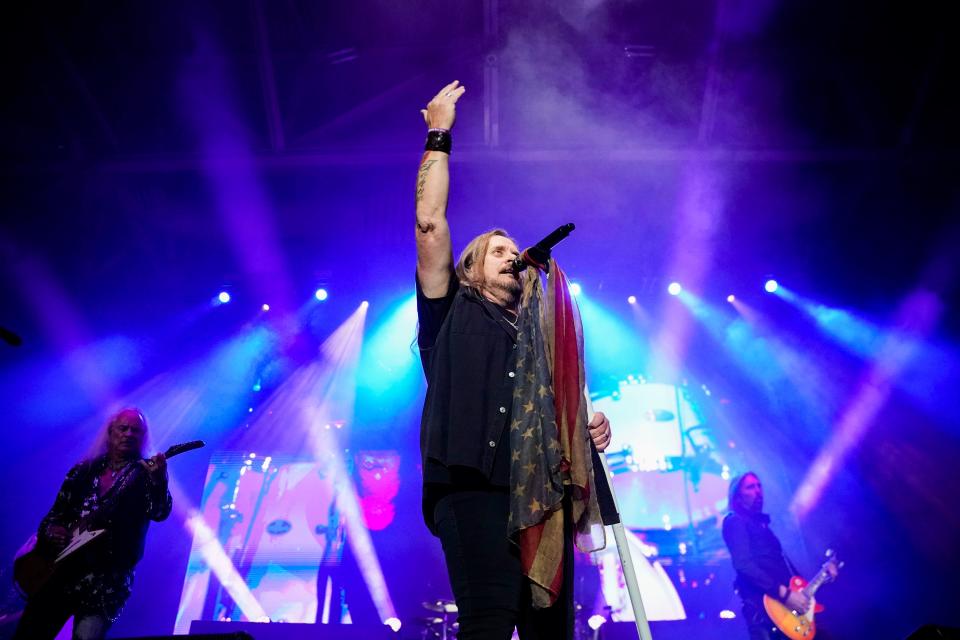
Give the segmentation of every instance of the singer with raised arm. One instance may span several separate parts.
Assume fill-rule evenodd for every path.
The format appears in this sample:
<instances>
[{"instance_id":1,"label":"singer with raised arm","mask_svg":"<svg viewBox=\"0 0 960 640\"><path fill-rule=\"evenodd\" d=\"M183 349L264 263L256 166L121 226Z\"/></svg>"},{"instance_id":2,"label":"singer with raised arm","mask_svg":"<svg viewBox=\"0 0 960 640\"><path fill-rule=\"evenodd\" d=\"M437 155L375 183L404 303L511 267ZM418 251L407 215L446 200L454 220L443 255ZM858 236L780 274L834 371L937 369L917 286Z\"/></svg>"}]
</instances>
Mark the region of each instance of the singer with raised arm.
<instances>
[{"instance_id":1,"label":"singer with raised arm","mask_svg":"<svg viewBox=\"0 0 960 640\"><path fill-rule=\"evenodd\" d=\"M100 640L119 615L131 592L135 567L143 555L146 534L151 521L162 521L168 517L172 506L165 455L161 453L146 460L142 458L148 433L146 419L139 409L129 408L115 413L102 430L96 455L75 465L68 473L52 507L38 527L36 548L16 561L15 576L23 589L25 584L42 582L42 586L30 595L14 636L16 640L52 640L72 615L74 619L72 638L76 640ZM82 532L103 532L64 558L70 547L77 544ZM44 558L62 558L55 566Z\"/></svg>"},{"instance_id":2,"label":"singer with raised arm","mask_svg":"<svg viewBox=\"0 0 960 640\"><path fill-rule=\"evenodd\" d=\"M425 523L441 542L459 615L459 640L508 640L516 627L521 640L573 638L572 574L573 540L598 521L589 447L590 439L601 452L610 442L610 423L599 411L588 421L584 404L582 357L572 305L560 268L551 268L545 297L536 266L519 269L514 263L520 255L516 242L502 229L492 229L472 239L454 263L446 210L450 180L449 167L457 103L467 90L456 81L442 88L421 111L429 131L416 179L416 283L419 324L418 342L428 385L420 431L424 481L423 506Z\"/></svg>"}]
</instances>

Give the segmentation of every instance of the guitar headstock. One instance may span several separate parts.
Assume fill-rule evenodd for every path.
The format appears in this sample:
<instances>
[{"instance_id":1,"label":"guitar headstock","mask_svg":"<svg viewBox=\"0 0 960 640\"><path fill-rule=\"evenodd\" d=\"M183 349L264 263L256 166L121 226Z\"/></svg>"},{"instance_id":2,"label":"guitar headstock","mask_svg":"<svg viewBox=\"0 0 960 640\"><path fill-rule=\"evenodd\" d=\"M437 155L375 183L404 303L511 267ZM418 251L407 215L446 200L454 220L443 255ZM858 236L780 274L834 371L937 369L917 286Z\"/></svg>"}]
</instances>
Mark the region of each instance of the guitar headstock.
<instances>
[{"instance_id":1,"label":"guitar headstock","mask_svg":"<svg viewBox=\"0 0 960 640\"><path fill-rule=\"evenodd\" d=\"M174 445L170 447L164 452L164 456L168 459L185 452L200 448L205 446L205 442L201 440L195 440L188 442Z\"/></svg>"},{"instance_id":2,"label":"guitar headstock","mask_svg":"<svg viewBox=\"0 0 960 640\"><path fill-rule=\"evenodd\" d=\"M833 581L837 577L839 569L844 566L844 562L840 561L836 553L833 549L828 549L825 553L826 559L821 568L822 571L826 572L828 579Z\"/></svg>"}]
</instances>

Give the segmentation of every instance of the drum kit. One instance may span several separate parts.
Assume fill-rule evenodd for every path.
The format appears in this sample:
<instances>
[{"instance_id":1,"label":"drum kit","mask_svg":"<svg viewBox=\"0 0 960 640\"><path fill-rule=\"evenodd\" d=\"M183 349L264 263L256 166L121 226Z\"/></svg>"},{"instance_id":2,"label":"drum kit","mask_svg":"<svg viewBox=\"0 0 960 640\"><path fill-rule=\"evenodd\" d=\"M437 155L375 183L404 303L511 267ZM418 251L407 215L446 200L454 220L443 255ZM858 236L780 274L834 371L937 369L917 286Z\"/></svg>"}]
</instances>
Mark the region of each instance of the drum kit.
<instances>
[{"instance_id":1,"label":"drum kit","mask_svg":"<svg viewBox=\"0 0 960 640\"><path fill-rule=\"evenodd\" d=\"M457 604L450 600L439 599L422 603L423 608L430 611L432 615L419 619L423 627L421 635L422 640L432 639L451 640L455 637L460 625L451 619L457 615Z\"/></svg>"},{"instance_id":2,"label":"drum kit","mask_svg":"<svg viewBox=\"0 0 960 640\"><path fill-rule=\"evenodd\" d=\"M714 535L704 533L716 531L719 515L726 509L726 495L730 471L708 425L711 393L709 389L648 382L639 377L630 376L611 392L592 396L594 410L605 412L613 427L611 442L606 451L612 486L617 498L637 578L642 592L648 620L679 620L687 615L675 580L664 567L703 561L711 555ZM617 621L633 620L621 567L611 548L591 554L601 574L603 596L610 609L610 619Z\"/></svg>"},{"instance_id":3,"label":"drum kit","mask_svg":"<svg viewBox=\"0 0 960 640\"><path fill-rule=\"evenodd\" d=\"M432 613L428 616L419 619L422 629L420 636L422 640L432 639L453 640L456 636L459 629L459 623L450 619L458 613L456 602L449 600L439 599L422 603L423 608ZM575 638L595 638L593 630L588 628L587 622L582 614L586 610L579 604L575 604L577 620L575 631Z\"/></svg>"},{"instance_id":4,"label":"drum kit","mask_svg":"<svg viewBox=\"0 0 960 640\"><path fill-rule=\"evenodd\" d=\"M611 483L617 496L624 525L631 530L680 530L716 516L724 510L729 471L715 445L711 430L704 423L699 409L691 402L688 391L674 385L648 382L631 377L611 393L593 399L594 409L605 413L614 427L606 455L613 476Z\"/></svg>"}]
</instances>

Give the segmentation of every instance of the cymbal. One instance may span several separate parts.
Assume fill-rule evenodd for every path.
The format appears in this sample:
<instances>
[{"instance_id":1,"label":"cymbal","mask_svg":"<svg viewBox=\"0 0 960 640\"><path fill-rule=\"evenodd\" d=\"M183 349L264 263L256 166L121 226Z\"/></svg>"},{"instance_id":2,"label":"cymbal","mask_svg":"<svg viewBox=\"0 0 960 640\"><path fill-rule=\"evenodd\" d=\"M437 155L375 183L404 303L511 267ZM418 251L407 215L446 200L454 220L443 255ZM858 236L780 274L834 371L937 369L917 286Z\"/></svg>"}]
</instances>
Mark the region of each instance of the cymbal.
<instances>
[{"instance_id":1,"label":"cymbal","mask_svg":"<svg viewBox=\"0 0 960 640\"><path fill-rule=\"evenodd\" d=\"M644 412L643 416L646 421L665 422L671 421L675 418L675 414L670 411L662 409L652 409Z\"/></svg>"},{"instance_id":2,"label":"cymbal","mask_svg":"<svg viewBox=\"0 0 960 640\"><path fill-rule=\"evenodd\" d=\"M455 602L448 600L441 600L443 599L429 602L423 602L422 605L425 609L432 611L444 613L457 613L458 610Z\"/></svg>"}]
</instances>

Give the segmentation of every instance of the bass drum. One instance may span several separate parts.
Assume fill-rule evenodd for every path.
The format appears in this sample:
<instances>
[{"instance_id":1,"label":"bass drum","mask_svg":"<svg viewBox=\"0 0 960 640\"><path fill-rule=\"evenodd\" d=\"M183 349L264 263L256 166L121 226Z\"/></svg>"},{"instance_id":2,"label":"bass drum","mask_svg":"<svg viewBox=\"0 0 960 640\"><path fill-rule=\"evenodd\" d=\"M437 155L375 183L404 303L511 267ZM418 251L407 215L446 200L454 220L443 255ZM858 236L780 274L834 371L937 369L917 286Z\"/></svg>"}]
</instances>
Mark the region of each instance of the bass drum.
<instances>
[{"instance_id":1,"label":"bass drum","mask_svg":"<svg viewBox=\"0 0 960 640\"><path fill-rule=\"evenodd\" d=\"M700 415L683 390L673 385L630 380L620 384L619 389L611 394L593 399L593 409L604 412L613 427L611 443L607 449L607 457L614 474L611 483L616 494L623 526L636 530L669 530L697 523L722 513L726 506L728 469L718 457L708 429L703 425Z\"/></svg>"}]
</instances>

